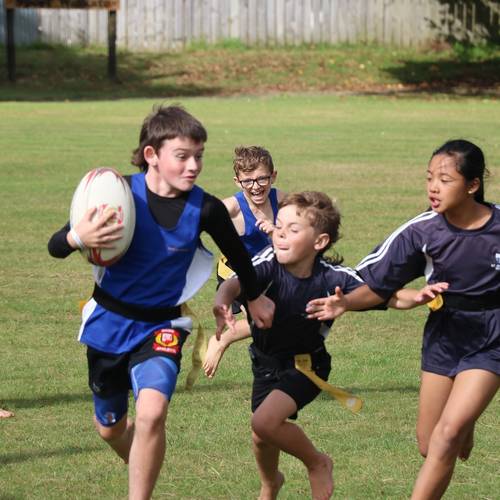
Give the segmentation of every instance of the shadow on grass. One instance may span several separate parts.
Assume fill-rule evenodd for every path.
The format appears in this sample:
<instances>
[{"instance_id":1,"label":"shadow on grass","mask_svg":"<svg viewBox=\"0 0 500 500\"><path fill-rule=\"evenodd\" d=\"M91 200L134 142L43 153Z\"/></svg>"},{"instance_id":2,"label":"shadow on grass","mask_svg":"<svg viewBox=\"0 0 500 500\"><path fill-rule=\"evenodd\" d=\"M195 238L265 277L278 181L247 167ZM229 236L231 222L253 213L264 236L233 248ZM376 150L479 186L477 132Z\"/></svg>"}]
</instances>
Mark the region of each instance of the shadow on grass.
<instances>
[{"instance_id":1,"label":"shadow on grass","mask_svg":"<svg viewBox=\"0 0 500 500\"><path fill-rule=\"evenodd\" d=\"M474 46L441 44L426 51L394 50L390 48L355 46L348 48L333 46L322 49L304 46L304 51L282 48L278 52L265 49L258 50L258 57L252 52L218 49L188 50L180 52L140 53L121 51L117 57L117 81L110 80L107 75L107 51L98 47L83 48L49 45L39 45L17 48L17 80L14 84L7 79L5 48L0 46L0 101L23 101L108 100L127 98L147 98L164 99L179 97L236 95L244 92L258 95L271 92L320 92L361 95L382 95L431 94L499 96L500 92L500 59L498 45ZM375 58L378 70L366 74L363 61ZM325 61L339 58L345 63L330 65L326 70ZM303 65L304 54L309 54L310 68Z\"/></svg>"},{"instance_id":2,"label":"shadow on grass","mask_svg":"<svg viewBox=\"0 0 500 500\"><path fill-rule=\"evenodd\" d=\"M2 407L6 407L15 412L16 410L26 408L37 408L47 406L51 406L75 402L91 402L92 398L90 391L89 392L78 394L64 394L42 395L35 398L2 398L1 403Z\"/></svg>"},{"instance_id":3,"label":"shadow on grass","mask_svg":"<svg viewBox=\"0 0 500 500\"><path fill-rule=\"evenodd\" d=\"M478 95L489 96L498 96L500 81L500 57L494 57L481 61L463 61L459 59L452 59L428 61L418 61L406 60L395 66L384 68L384 72L396 79L408 90L424 92L433 92L474 96Z\"/></svg>"},{"instance_id":4,"label":"shadow on grass","mask_svg":"<svg viewBox=\"0 0 500 500\"><path fill-rule=\"evenodd\" d=\"M105 50L100 48L80 50L73 47L44 45L16 48L16 82L10 82L7 76L5 47L0 46L0 101L21 100L39 101L82 100L106 100L124 98L160 98L217 95L221 90L205 81L195 85L190 80L189 75L179 63L182 54L169 54L167 70L164 63L158 64L158 58L153 54L119 53L117 57L117 78L113 80L109 79L107 73L108 58ZM163 62L166 56L162 54Z\"/></svg>"},{"instance_id":5,"label":"shadow on grass","mask_svg":"<svg viewBox=\"0 0 500 500\"><path fill-rule=\"evenodd\" d=\"M70 446L65 446L67 447L57 449L47 450L35 450L0 454L0 465L6 465L19 463L36 460L37 459L42 459L54 457L60 457L76 455L86 453L99 451L103 447L93 446L82 447ZM0 494L0 498L4 498Z\"/></svg>"},{"instance_id":6,"label":"shadow on grass","mask_svg":"<svg viewBox=\"0 0 500 500\"><path fill-rule=\"evenodd\" d=\"M189 390L184 387L186 386L178 385L175 392L179 394L183 394L190 395L188 394L207 393L226 392L232 390L238 390L251 391L251 382L223 381L213 381L208 384L201 384L197 383Z\"/></svg>"}]
</instances>

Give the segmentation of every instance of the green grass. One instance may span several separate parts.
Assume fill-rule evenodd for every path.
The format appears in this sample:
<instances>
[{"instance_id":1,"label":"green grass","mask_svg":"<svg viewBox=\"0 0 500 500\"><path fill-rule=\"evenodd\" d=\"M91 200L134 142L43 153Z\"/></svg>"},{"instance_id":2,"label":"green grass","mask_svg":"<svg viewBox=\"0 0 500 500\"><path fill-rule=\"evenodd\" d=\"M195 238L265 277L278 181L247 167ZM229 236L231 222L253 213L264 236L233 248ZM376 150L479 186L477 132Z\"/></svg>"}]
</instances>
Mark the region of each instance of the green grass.
<instances>
[{"instance_id":1,"label":"green grass","mask_svg":"<svg viewBox=\"0 0 500 500\"><path fill-rule=\"evenodd\" d=\"M125 498L127 470L96 435L92 426L92 403L86 384L85 350L75 341L79 323L77 301L91 293L90 267L76 255L62 262L49 257L46 248L47 238L67 220L72 192L85 172L98 165L113 165L124 173L132 173L128 160L137 141L140 124L155 100L130 99L77 102L0 102L0 178L0 339L0 405L15 411L16 418L0 422L0 499ZM181 102L207 126L209 138L200 186L221 197L233 194L231 159L236 144L260 144L270 149L279 173L277 185L285 190L320 189L337 198L343 214L342 238L336 248L352 266L392 229L428 206L424 190L425 166L432 150L450 137L467 137L484 148L492 174L487 189L488 199L500 201L500 144L496 133L500 125L500 102L486 98L396 98L319 95L285 95L261 97L183 98ZM421 462L414 437L419 381L420 338L426 313L424 309L407 312L375 312L346 315L337 322L327 343L334 360L331 381L364 397L365 406L360 416L353 416L323 394L300 414L299 422L317 445L334 457L338 499L408 498ZM160 499L255 499L259 483L250 447L249 406L251 376L244 342L230 348L213 382L201 377L191 393L183 389L192 343L185 348L185 364L167 421L168 451L154 497ZM477 424L476 447L470 462L458 464L447 499L497 498L500 489L499 428L500 401L498 395ZM287 479L280 499L308 498L308 483L303 469L296 459L284 456L281 465ZM216 281L212 278L194 302L207 332L213 328L210 308Z\"/></svg>"},{"instance_id":2,"label":"green grass","mask_svg":"<svg viewBox=\"0 0 500 500\"><path fill-rule=\"evenodd\" d=\"M175 96L205 96L245 94L261 94L271 92L347 92L370 93L437 92L448 94L468 94L499 95L500 77L499 73L500 49L498 45L465 46L461 45L440 45L419 50L371 45L305 45L290 47L246 47L236 40L227 40L214 46L196 42L185 50L159 53L135 53L119 51L117 67L118 83L107 80L107 51L101 47L82 48L46 45L39 45L17 49L17 84L8 83L5 62L5 50L0 51L0 100L18 100L111 99L129 97L165 98Z\"/></svg>"}]
</instances>

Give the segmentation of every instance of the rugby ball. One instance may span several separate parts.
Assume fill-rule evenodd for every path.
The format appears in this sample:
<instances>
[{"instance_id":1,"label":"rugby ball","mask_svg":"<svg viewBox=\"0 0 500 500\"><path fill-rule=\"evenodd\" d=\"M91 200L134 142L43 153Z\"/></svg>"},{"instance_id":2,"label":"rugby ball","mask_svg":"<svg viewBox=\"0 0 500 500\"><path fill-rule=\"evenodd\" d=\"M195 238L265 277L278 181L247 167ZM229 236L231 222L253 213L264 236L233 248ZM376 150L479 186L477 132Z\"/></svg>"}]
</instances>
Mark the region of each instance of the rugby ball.
<instances>
[{"instance_id":1,"label":"rugby ball","mask_svg":"<svg viewBox=\"0 0 500 500\"><path fill-rule=\"evenodd\" d=\"M97 208L94 219L100 216L106 211L113 211L114 215L107 224L118 224L123 226L122 238L113 242L113 248L85 248L80 251L85 259L92 264L100 266L110 266L119 260L129 248L134 233L136 216L133 196L127 181L113 168L101 167L89 171L80 182L76 189L72 199L70 213L70 225L73 229L82 219L86 212L93 207Z\"/></svg>"}]
</instances>

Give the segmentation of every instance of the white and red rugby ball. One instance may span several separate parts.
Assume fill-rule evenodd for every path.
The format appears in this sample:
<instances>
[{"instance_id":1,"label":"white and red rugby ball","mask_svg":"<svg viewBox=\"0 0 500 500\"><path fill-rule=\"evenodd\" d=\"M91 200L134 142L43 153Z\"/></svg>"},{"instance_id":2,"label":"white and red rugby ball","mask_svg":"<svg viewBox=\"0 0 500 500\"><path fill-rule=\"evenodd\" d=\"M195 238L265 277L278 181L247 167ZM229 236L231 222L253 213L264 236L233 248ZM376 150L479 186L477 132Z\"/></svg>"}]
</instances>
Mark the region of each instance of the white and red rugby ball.
<instances>
[{"instance_id":1,"label":"white and red rugby ball","mask_svg":"<svg viewBox=\"0 0 500 500\"><path fill-rule=\"evenodd\" d=\"M114 168L100 167L89 171L80 182L73 196L70 211L70 225L73 229L81 220L87 211L91 208L96 207L97 211L93 218L99 217L104 211L113 210L115 214L108 224L118 224L123 226L122 238L113 242L113 248L84 248L81 253L90 263L100 266L110 266L119 260L129 248L134 233L136 216L133 195L127 182Z\"/></svg>"}]
</instances>

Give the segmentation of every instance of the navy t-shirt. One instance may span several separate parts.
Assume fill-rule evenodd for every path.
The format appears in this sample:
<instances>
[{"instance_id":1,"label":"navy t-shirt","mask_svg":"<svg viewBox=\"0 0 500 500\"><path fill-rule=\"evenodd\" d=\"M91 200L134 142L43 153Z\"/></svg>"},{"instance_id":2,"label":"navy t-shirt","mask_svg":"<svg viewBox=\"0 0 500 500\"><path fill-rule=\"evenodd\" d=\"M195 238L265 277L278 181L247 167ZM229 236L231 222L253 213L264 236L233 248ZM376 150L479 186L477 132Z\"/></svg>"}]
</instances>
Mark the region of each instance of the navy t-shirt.
<instances>
[{"instance_id":1,"label":"navy t-shirt","mask_svg":"<svg viewBox=\"0 0 500 500\"><path fill-rule=\"evenodd\" d=\"M330 264L324 258L318 257L315 262L311 276L307 278L298 278L291 274L277 261L272 247L268 247L253 258L253 262L257 275L258 284L262 291L267 290L264 294L273 300L276 307L273 323L270 329L262 330L252 325L252 335L254 343L262 352L283 359L295 354L312 352L323 345L325 339L334 321L323 322L316 320L307 319L305 310L307 303L311 300L333 294L338 285L345 294L364 284L354 270L343 266Z\"/></svg>"},{"instance_id":2,"label":"navy t-shirt","mask_svg":"<svg viewBox=\"0 0 500 500\"><path fill-rule=\"evenodd\" d=\"M491 205L492 215L482 228L466 230L450 225L444 216L433 211L424 212L401 226L370 254L359 263L356 269L371 289L384 298L388 298L396 291L417 277L424 276L428 283L449 282L448 294L462 294L476 297L487 293L500 291L500 205Z\"/></svg>"}]
</instances>

